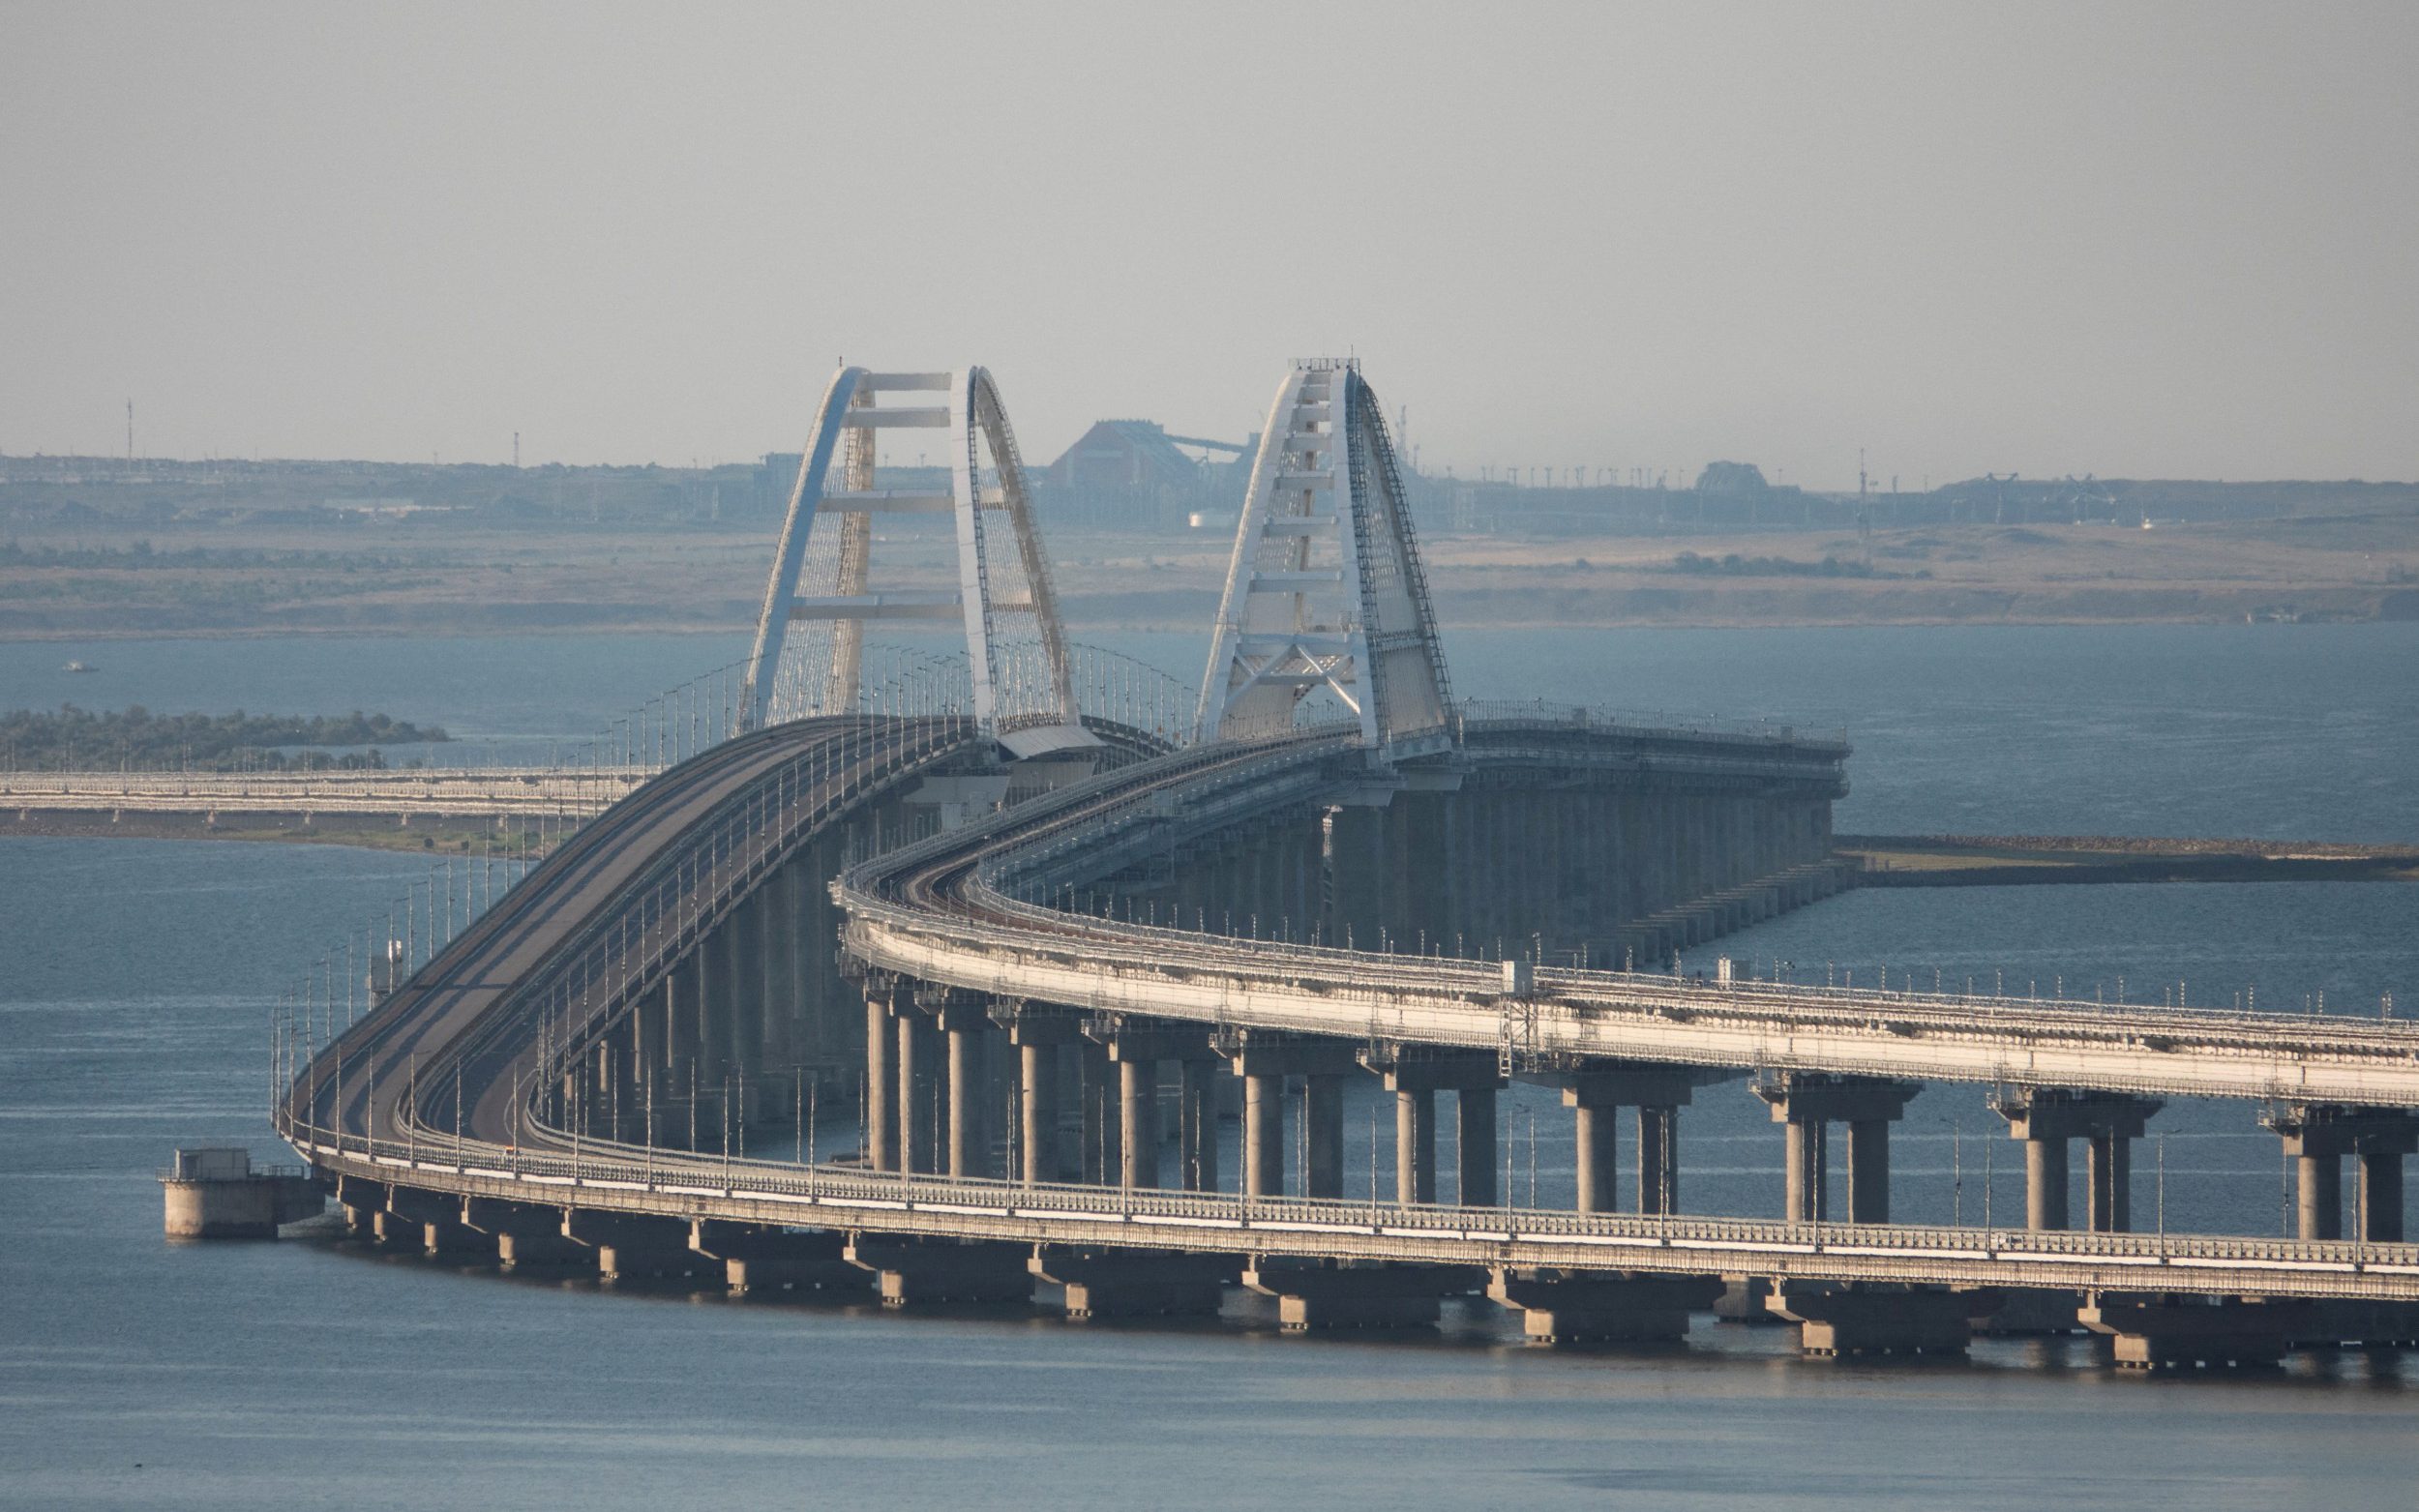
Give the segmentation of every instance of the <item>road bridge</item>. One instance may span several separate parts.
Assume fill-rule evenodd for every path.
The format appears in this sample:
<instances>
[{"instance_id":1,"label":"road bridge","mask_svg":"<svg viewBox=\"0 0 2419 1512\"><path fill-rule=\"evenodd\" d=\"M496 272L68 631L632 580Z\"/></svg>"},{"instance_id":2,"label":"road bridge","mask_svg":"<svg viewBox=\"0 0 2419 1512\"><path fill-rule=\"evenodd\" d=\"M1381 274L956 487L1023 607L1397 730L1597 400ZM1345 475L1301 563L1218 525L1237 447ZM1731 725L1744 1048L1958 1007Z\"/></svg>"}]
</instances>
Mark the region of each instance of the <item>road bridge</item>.
<instances>
[{"instance_id":1,"label":"road bridge","mask_svg":"<svg viewBox=\"0 0 2419 1512\"><path fill-rule=\"evenodd\" d=\"M748 729L639 784L352 1021L308 993L280 1024L275 1118L364 1233L504 1263L878 1286L886 1300L1029 1296L1034 1276L1061 1286L1076 1315L1198 1311L1235 1284L1275 1296L1289 1327L1419 1324L1448 1296L1489 1295L1540 1339L1671 1337L1724 1286L1796 1323L1814 1353L1960 1349L1972 1321L2011 1303L2114 1337L2119 1363L2260 1362L2300 1342L2419 1336L2419 1251L2403 1232L2404 1158L2419 1144L2419 1033L2397 1024L1761 982L1703 958L1702 943L1837 886L1828 821L1848 753L1837 737L1784 728L1674 728L1576 711L1450 700L1405 519L1386 505L1383 422L1348 368L1314 385L1291 373L1256 466L1289 489L1241 531L1230 593L1301 602L1221 638L1200 740L1188 746L1067 707L1047 631L1038 676L992 662L993 699L851 706L848 637L820 637L795 667L774 635L811 550L777 564ZM2130 1150L2168 1098L2255 1102L2301 1172L2301 1230L2291 1239L2132 1232ZM1910 1095L1932 1081L1983 1083L2026 1153L2028 1206L2020 1229L1891 1223L1889 1132ZM1686 1210L1680 1116L1703 1085L1744 1079L1785 1127L1785 1210L1756 1219ZM1501 1089L1515 1079L1559 1090L1579 1172L1572 1211L1513 1206L1497 1171ZM1341 1085L1367 1076L1395 1102L1394 1200L1347 1201L1341 1187ZM865 402L827 402L807 459L851 458L838 514L863 516ZM1295 543L1383 529L1384 549L1338 546L1344 607L1316 608ZM1005 425L986 379L912 375L956 401L999 458ZM1438 1201L1436 1117L1448 1091L1460 1136L1452 1202ZM1351 625L1354 577L1389 577L1393 617ZM1632 1211L1620 1211L1616 1123L1636 1113ZM971 469L954 510L1004 510L1010 488ZM809 1159L811 1133L852 1120L861 1138L843 1160ZM1830 1209L1829 1134L1845 1126L1846 1211ZM2070 1226L2068 1155L2085 1141L2083 1221ZM1239 1121L1239 1170L1220 1171L1218 1123ZM878 611L852 568L834 607ZM2344 1159L2358 1163L2350 1233L2344 1229ZM836 490L802 474L799 518ZM780 719L784 687L818 710Z\"/></svg>"}]
</instances>

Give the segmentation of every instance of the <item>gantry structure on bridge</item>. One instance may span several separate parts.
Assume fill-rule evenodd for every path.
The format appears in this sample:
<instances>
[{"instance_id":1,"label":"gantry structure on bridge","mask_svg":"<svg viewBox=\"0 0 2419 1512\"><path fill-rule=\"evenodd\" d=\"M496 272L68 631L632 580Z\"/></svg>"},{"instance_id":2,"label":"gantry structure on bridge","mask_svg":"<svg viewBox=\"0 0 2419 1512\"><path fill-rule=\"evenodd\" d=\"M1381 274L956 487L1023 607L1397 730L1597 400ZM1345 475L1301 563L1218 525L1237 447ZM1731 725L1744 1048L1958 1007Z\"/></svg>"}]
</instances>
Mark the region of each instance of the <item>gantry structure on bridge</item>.
<instances>
[{"instance_id":1,"label":"gantry structure on bridge","mask_svg":"<svg viewBox=\"0 0 2419 1512\"><path fill-rule=\"evenodd\" d=\"M1839 886L1829 831L1849 751L1837 733L1665 723L1454 697L1383 410L1355 364L1294 364L1265 426L1189 733L1082 706L1000 397L985 372L838 374L805 451L732 728L603 811L452 938L396 964L366 1014L308 991L284 1021L273 1082L277 1124L366 1232L438 1253L764 1286L878 1287L885 1300L1029 1299L1039 1277L1075 1316L1211 1311L1236 1285L1275 1296L1286 1326L1418 1325L1452 1296L1491 1296L1541 1340L1673 1338L1707 1305L1787 1318L1813 1353L1957 1349L1983 1317L2105 1333L2123 1365L2272 1360L2294 1343L2419 1335L2419 1248L2404 1241L2403 1159L2419 1143L2419 1033L2395 1023L1756 981L1697 947ZM2289 1237L2136 1232L2131 1151L2168 1099L2232 1098L2275 1128L2300 1171L2299 1230ZM2021 1226L1903 1226L1891 1215L1890 1133L1911 1096L1935 1082L1983 1084L2026 1156ZM1784 1210L1756 1218L1691 1213L1682 1194L1685 1109L1726 1082L1764 1100L1787 1148ZM1569 1209L1514 1203L1499 1095L1514 1080L1554 1088L1568 1111L1577 1181ZM1346 1192L1342 1089L1355 1078L1380 1084L1394 1106L1393 1191ZM961 631L965 653L868 697L868 635L892 618ZM877 548L921 518L952 526L957 578L941 586L878 581ZM884 488L878 440L891 428L944 431L949 489ZM1453 1169L1439 1170L1442 1096L1451 1094ZM1844 1203L1832 1205L1832 1133L1843 1131ZM1615 1173L1627 1120L1635 1174Z\"/></svg>"}]
</instances>

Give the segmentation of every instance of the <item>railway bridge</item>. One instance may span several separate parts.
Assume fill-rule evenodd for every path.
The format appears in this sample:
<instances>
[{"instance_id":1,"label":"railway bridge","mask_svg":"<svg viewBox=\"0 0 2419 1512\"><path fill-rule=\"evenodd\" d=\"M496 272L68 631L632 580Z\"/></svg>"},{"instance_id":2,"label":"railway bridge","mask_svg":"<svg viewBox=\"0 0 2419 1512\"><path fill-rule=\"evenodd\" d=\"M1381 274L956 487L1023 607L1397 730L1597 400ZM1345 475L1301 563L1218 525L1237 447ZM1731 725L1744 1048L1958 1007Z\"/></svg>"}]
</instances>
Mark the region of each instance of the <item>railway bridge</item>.
<instances>
[{"instance_id":1,"label":"railway bridge","mask_svg":"<svg viewBox=\"0 0 2419 1512\"><path fill-rule=\"evenodd\" d=\"M762 1288L878 1289L884 1301L1030 1300L1038 1278L1074 1317L1214 1312L1235 1286L1272 1295L1285 1327L1423 1326L1452 1297L1491 1297L1538 1340L1673 1339L1709 1305L1786 1319L1812 1353L1955 1351L1991 1315L2108 1335L2122 1366L2262 1362L2302 1342L2398 1343L2419 1335L2419 1250L2404 1233L2404 1158L2419 1144L2419 1033L2396 1024L1760 981L1696 947L1838 886L1829 834L1848 750L1836 733L1678 726L1453 697L1382 412L1353 364L1300 363L1287 371L1263 434L1189 738L1086 708L1069 666L1010 428L988 374L840 372L806 449L732 729L600 812L455 934L393 964L365 1011L314 985L281 1019L272 1084L276 1123L366 1235L445 1256ZM2288 1238L2136 1231L2131 1150L2167 1100L2235 1099L2274 1127L2299 1171L2300 1231ZM2020 1227L1894 1224L1889 1138L1910 1096L1934 1082L1983 1084L2024 1152L2028 1201ZM1758 1219L1691 1212L1681 1190L1684 1112L1702 1089L1734 1081L1767 1103L1787 1153L1784 1210ZM1514 1201L1499 1093L1515 1080L1555 1089L1568 1111L1576 1190L1567 1209ZM873 701L863 676L869 629L892 618L963 626L967 656ZM1394 1190L1346 1193L1343 1088L1359 1078L1392 1100ZM920 516L954 526L960 572L949 587L875 585L875 548ZM878 437L896 426L949 432L951 489L917 493L880 487ZM1450 1094L1452 1168L1440 1170L1442 1094Z\"/></svg>"}]
</instances>

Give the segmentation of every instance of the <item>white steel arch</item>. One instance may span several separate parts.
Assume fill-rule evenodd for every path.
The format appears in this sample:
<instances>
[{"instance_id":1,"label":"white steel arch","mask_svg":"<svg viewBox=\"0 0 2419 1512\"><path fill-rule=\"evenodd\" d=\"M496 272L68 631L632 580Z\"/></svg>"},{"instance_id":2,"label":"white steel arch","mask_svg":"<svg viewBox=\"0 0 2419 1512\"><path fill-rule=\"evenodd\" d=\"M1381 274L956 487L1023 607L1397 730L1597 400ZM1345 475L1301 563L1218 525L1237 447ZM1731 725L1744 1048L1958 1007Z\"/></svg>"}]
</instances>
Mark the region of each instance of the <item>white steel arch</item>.
<instances>
[{"instance_id":1,"label":"white steel arch","mask_svg":"<svg viewBox=\"0 0 2419 1512\"><path fill-rule=\"evenodd\" d=\"M844 366L827 388L793 488L762 609L742 706L750 728L775 722L777 692L802 712L844 712L855 708L866 624L883 620L962 622L967 645L972 710L978 727L1022 756L1098 743L1082 726L1053 590L1013 433L996 387L982 367L939 373L879 372ZM876 590L869 581L876 519L946 515L955 525L957 586ZM892 429L944 429L950 435L947 491L877 486L877 437ZM791 643L789 627L803 621L816 631L803 648Z\"/></svg>"},{"instance_id":2,"label":"white steel arch","mask_svg":"<svg viewBox=\"0 0 2419 1512\"><path fill-rule=\"evenodd\" d=\"M1205 740L1267 738L1292 729L1299 703L1325 689L1358 717L1362 744L1380 763L1450 748L1449 687L1404 489L1380 405L1353 361L1297 361L1281 383L1261 436L1213 636L1197 715L1196 737Z\"/></svg>"}]
</instances>

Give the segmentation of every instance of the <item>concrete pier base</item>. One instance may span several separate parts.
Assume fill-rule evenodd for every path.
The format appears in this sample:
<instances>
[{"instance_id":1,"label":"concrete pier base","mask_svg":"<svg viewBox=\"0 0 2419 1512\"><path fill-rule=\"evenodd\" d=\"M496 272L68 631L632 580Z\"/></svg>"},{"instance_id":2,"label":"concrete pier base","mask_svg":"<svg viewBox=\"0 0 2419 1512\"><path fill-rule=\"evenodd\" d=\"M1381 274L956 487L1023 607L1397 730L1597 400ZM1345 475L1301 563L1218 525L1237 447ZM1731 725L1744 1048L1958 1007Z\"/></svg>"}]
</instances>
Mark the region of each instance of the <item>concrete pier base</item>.
<instances>
[{"instance_id":1,"label":"concrete pier base","mask_svg":"<svg viewBox=\"0 0 2419 1512\"><path fill-rule=\"evenodd\" d=\"M1027 1267L1029 1252L1019 1245L992 1242L956 1243L879 1236L851 1236L842 1253L849 1262L874 1274L882 1305L890 1307L941 1303L1024 1303L1031 1300L1032 1279Z\"/></svg>"},{"instance_id":2,"label":"concrete pier base","mask_svg":"<svg viewBox=\"0 0 2419 1512\"><path fill-rule=\"evenodd\" d=\"M2103 1297L2088 1298L2077 1316L2087 1329L2111 1337L2115 1366L2121 1370L2144 1372L2188 1369L2260 1369L2276 1367L2294 1338L2307 1337L2317 1325L2317 1309L2305 1303L2156 1297Z\"/></svg>"},{"instance_id":3,"label":"concrete pier base","mask_svg":"<svg viewBox=\"0 0 2419 1512\"><path fill-rule=\"evenodd\" d=\"M1438 1321L1443 1298L1478 1290L1487 1277L1475 1267L1416 1265L1326 1266L1316 1262L1261 1259L1242 1271L1241 1282L1247 1289L1278 1298L1280 1326L1287 1333L1347 1328L1399 1330L1433 1327Z\"/></svg>"},{"instance_id":4,"label":"concrete pier base","mask_svg":"<svg viewBox=\"0 0 2419 1512\"><path fill-rule=\"evenodd\" d=\"M461 1205L461 1221L470 1229L493 1236L502 1267L507 1271L552 1270L583 1266L592 1260L590 1254L562 1235L563 1210L481 1198L464 1198Z\"/></svg>"},{"instance_id":5,"label":"concrete pier base","mask_svg":"<svg viewBox=\"0 0 2419 1512\"><path fill-rule=\"evenodd\" d=\"M1242 1266L1238 1257L1145 1254L1045 1246L1028 1261L1032 1276L1064 1287L1064 1314L1071 1321L1137 1317L1213 1317L1223 1305L1225 1288L1237 1280Z\"/></svg>"},{"instance_id":6,"label":"concrete pier base","mask_svg":"<svg viewBox=\"0 0 2419 1512\"><path fill-rule=\"evenodd\" d=\"M1686 1337L1691 1313L1709 1308L1725 1288L1720 1278L1597 1275L1497 1269L1486 1293L1501 1306L1523 1313L1524 1335L1532 1342L1550 1345L1604 1343L1672 1343Z\"/></svg>"},{"instance_id":7,"label":"concrete pier base","mask_svg":"<svg viewBox=\"0 0 2419 1512\"><path fill-rule=\"evenodd\" d=\"M275 1237L280 1227L324 1213L327 1194L314 1178L297 1170L255 1171L251 1168L249 1152L239 1148L176 1150L173 1164L159 1174L164 1189L164 1219L165 1235L174 1239ZM365 1227L371 1222L366 1212L361 1219Z\"/></svg>"},{"instance_id":8,"label":"concrete pier base","mask_svg":"<svg viewBox=\"0 0 2419 1512\"><path fill-rule=\"evenodd\" d=\"M593 1250L600 1278L607 1282L646 1279L721 1279L688 1245L688 1226L675 1219L602 1213L574 1209L565 1213L562 1229L565 1239Z\"/></svg>"},{"instance_id":9,"label":"concrete pier base","mask_svg":"<svg viewBox=\"0 0 2419 1512\"><path fill-rule=\"evenodd\" d=\"M845 1259L845 1239L836 1232L795 1231L721 1220L697 1220L690 1223L689 1249L699 1257L722 1263L726 1284L733 1293L743 1294L789 1290L862 1290L870 1285L869 1273Z\"/></svg>"},{"instance_id":10,"label":"concrete pier base","mask_svg":"<svg viewBox=\"0 0 2419 1512\"><path fill-rule=\"evenodd\" d=\"M1801 1326L1801 1353L1815 1358L1885 1355L1962 1355L1968 1348L1973 1293L1937 1289L1855 1290L1782 1285L1766 1300L1769 1311Z\"/></svg>"},{"instance_id":11,"label":"concrete pier base","mask_svg":"<svg viewBox=\"0 0 2419 1512\"><path fill-rule=\"evenodd\" d=\"M2080 1330L2077 1313L2083 1299L2078 1292L2031 1288L1967 1290L1964 1293L1975 1300L1968 1319L1973 1333L1995 1337L2067 1335Z\"/></svg>"},{"instance_id":12,"label":"concrete pier base","mask_svg":"<svg viewBox=\"0 0 2419 1512\"><path fill-rule=\"evenodd\" d=\"M1723 1287L1710 1305L1714 1315L1720 1321L1754 1325L1777 1324L1782 1321L1766 1305L1773 1292L1773 1284L1767 1277L1727 1275L1720 1278Z\"/></svg>"}]
</instances>

